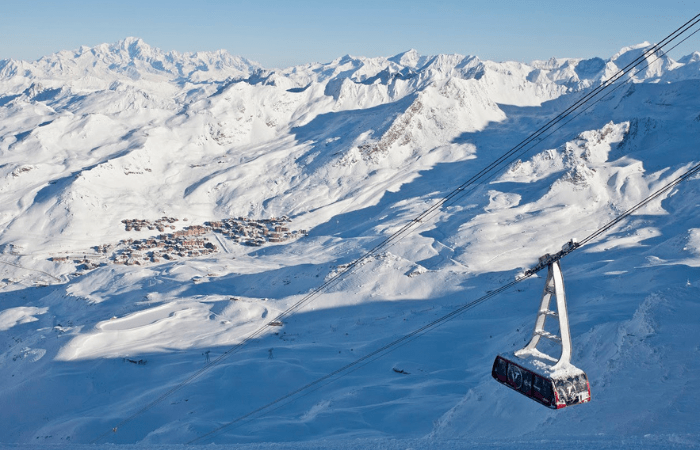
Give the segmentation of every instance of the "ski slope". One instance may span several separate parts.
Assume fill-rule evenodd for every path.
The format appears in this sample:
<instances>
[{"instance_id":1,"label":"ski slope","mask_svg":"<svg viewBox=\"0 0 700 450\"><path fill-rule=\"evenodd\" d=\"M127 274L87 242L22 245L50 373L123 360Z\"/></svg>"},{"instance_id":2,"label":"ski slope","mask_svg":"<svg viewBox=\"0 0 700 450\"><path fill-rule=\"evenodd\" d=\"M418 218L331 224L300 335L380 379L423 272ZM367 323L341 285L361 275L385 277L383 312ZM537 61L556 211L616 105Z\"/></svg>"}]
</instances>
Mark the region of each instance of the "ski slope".
<instances>
[{"instance_id":1,"label":"ski slope","mask_svg":"<svg viewBox=\"0 0 700 450\"><path fill-rule=\"evenodd\" d=\"M226 53L165 53L134 37L116 43L60 52L33 62L0 60L0 424L0 447L25 448L47 445L81 448L109 431L100 443L122 444L124 448L166 448L191 441L349 363L504 284L572 238L583 238L700 161L700 53L661 55L594 106L462 198L443 207L415 231L371 259L277 327L271 328L114 432L109 430L187 379L318 287L650 47L648 43L627 47L609 58L499 63L461 55L422 56L413 50L388 58L342 57L330 62L274 70ZM544 280L537 276L377 359L258 418L237 423L197 443L246 448L621 448L694 448L698 446L700 347L700 220L697 213L700 184L692 178L597 241L562 260L574 349L572 362L589 374L593 402L560 411L549 410L491 380L491 365L496 353L516 349L529 339ZM116 264L118 254L162 233L148 228L127 231L123 219L157 220L163 217L178 218L165 233L186 232L190 227L237 217L260 221L288 216L290 229L308 232L257 247L211 230L198 237L216 245L213 253L156 260L144 250L138 264Z\"/></svg>"}]
</instances>

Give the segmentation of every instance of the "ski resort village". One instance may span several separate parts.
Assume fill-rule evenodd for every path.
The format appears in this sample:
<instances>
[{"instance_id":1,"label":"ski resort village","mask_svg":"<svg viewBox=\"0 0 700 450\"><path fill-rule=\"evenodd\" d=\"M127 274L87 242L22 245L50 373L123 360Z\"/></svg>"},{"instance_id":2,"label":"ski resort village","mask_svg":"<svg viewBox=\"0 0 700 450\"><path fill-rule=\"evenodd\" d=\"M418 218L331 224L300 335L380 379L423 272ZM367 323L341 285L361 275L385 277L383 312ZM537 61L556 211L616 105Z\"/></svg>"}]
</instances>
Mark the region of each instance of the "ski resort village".
<instances>
[{"instance_id":1,"label":"ski resort village","mask_svg":"<svg viewBox=\"0 0 700 450\"><path fill-rule=\"evenodd\" d=\"M331 61L273 69L224 51L164 51L139 38L64 50L32 60L0 59L0 449L70 448L147 449L189 448L284 449L700 449L700 52L698 16L656 42L635 43L599 57L497 62L458 54L424 55L413 49L388 57L340 56Z\"/></svg>"},{"instance_id":2,"label":"ski resort village","mask_svg":"<svg viewBox=\"0 0 700 450\"><path fill-rule=\"evenodd\" d=\"M121 241L117 244L104 244L95 246L90 253L85 252L81 255L64 255L51 257L51 261L78 264L78 269L89 270L105 264L143 265L149 262L158 263L162 260L174 260L178 258L203 256L216 252L220 249L207 236L213 233L218 233L238 244L258 247L270 243L277 243L297 238L306 234L306 230L291 230L285 225L291 220L285 216L279 220L274 218L257 220L240 217L210 222L205 222L204 226L199 225L186 226L180 230L147 238L135 240L131 238ZM164 217L153 221L138 219L122 219L126 231L156 230L163 233L166 227L176 230L174 223L180 219ZM75 274L82 275L82 271Z\"/></svg>"}]
</instances>

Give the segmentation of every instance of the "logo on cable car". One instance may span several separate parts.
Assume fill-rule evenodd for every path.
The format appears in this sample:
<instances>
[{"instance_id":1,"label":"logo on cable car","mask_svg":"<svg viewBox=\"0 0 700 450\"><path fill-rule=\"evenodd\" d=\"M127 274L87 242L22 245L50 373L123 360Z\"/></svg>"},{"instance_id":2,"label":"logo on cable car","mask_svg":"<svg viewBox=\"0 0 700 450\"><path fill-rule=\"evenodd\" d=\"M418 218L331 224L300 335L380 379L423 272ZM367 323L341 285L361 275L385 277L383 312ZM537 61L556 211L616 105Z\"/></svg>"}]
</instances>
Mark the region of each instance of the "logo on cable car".
<instances>
[{"instance_id":1,"label":"logo on cable car","mask_svg":"<svg viewBox=\"0 0 700 450\"><path fill-rule=\"evenodd\" d=\"M523 375L521 369L517 366L513 364L509 364L507 370L507 377L509 382L514 388L519 389L521 388L523 381Z\"/></svg>"}]
</instances>

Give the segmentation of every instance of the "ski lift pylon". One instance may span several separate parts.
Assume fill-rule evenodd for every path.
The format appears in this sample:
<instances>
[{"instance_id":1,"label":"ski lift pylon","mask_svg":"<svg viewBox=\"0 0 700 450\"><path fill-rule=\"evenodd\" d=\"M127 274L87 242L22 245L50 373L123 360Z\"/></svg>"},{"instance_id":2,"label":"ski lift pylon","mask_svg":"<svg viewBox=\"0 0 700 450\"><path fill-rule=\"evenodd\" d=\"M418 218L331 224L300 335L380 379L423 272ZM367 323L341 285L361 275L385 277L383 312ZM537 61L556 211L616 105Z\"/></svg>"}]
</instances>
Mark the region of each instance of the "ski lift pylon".
<instances>
[{"instance_id":1,"label":"ski lift pylon","mask_svg":"<svg viewBox=\"0 0 700 450\"><path fill-rule=\"evenodd\" d=\"M578 245L572 240L564 246L561 252L555 255L547 254L540 258L540 267L547 265L548 274L532 336L528 344L520 350L510 353L499 354L493 364L492 375L497 381L550 408L558 409L577 404L589 402L591 398L589 381L585 372L571 364L571 341L563 280L559 259ZM537 346L542 338L561 343L561 356L557 359L538 350ZM548 317L557 317L559 321L559 337L545 330L545 322ZM552 295L556 296L556 311L552 311L549 307Z\"/></svg>"}]
</instances>

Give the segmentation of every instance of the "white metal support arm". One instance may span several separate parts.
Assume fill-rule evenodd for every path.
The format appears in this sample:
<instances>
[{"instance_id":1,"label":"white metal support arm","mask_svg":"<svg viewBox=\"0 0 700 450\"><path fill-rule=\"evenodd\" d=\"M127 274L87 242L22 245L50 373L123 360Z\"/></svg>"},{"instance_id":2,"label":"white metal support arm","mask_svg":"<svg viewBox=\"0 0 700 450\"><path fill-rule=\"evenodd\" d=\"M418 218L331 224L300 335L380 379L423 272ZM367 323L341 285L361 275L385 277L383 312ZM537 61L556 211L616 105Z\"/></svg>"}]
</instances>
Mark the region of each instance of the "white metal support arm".
<instances>
[{"instance_id":1,"label":"white metal support arm","mask_svg":"<svg viewBox=\"0 0 700 450\"><path fill-rule=\"evenodd\" d=\"M570 365L572 347L569 326L564 286L562 274L558 258L554 259L549 255L545 255L539 260L547 263L548 273L532 337L528 344L522 349L514 353L517 357L531 356L539 356L557 362L550 370L555 371ZM558 360L542 353L536 348L542 337L547 338L561 342L562 352ZM560 337L545 331L545 323L548 316L558 317L559 323ZM556 311L552 311L549 307L552 295L556 295Z\"/></svg>"}]
</instances>

